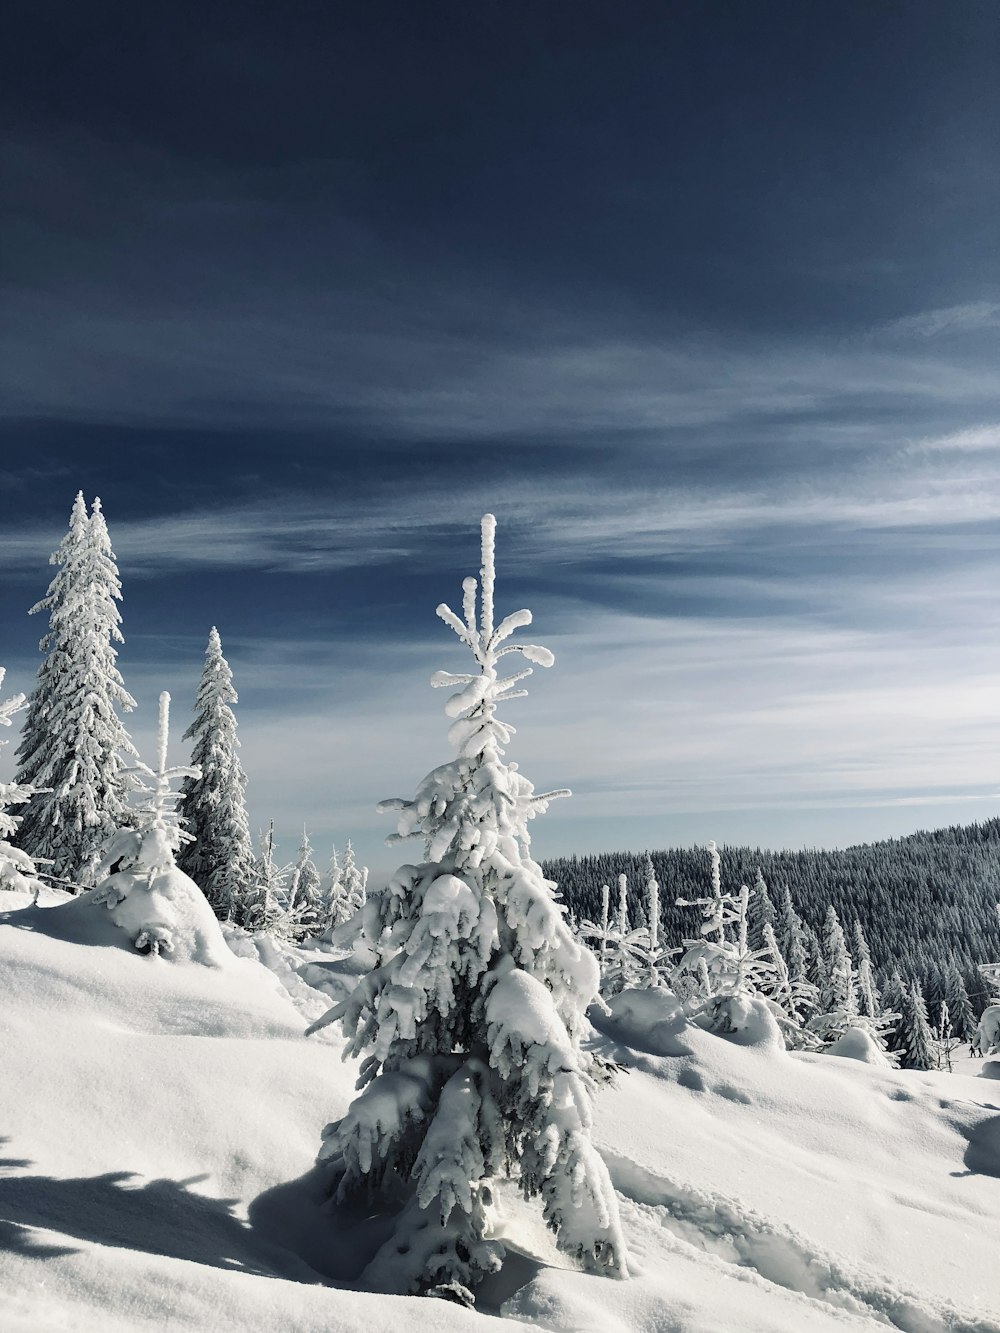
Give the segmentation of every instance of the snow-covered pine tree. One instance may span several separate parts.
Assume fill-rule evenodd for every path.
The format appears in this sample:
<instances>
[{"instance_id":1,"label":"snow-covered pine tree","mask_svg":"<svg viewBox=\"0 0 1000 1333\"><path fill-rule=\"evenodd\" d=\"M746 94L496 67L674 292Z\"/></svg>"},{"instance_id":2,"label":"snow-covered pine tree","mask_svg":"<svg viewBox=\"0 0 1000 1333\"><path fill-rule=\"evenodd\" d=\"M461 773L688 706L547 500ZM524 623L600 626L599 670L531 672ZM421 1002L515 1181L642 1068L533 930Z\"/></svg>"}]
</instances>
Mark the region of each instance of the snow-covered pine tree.
<instances>
[{"instance_id":1,"label":"snow-covered pine tree","mask_svg":"<svg viewBox=\"0 0 1000 1333\"><path fill-rule=\"evenodd\" d=\"M122 642L117 602L121 599L120 581L99 499L95 499L89 519L81 491L74 502L68 533L50 559L59 569L42 600L30 612L50 611L50 628L39 644L47 654L39 669L36 686L29 699L27 717L18 750L18 785L34 787L17 834L19 846L35 859L50 861L54 876L83 885L92 884L101 847L125 818L127 792L123 756L135 757L136 753L115 709L130 711L135 705L116 666L115 642Z\"/></svg>"},{"instance_id":2,"label":"snow-covered pine tree","mask_svg":"<svg viewBox=\"0 0 1000 1333\"><path fill-rule=\"evenodd\" d=\"M341 880L345 914L349 917L362 909L366 899L366 887L368 876L368 869L357 865L352 842L348 839L346 845Z\"/></svg>"},{"instance_id":3,"label":"snow-covered pine tree","mask_svg":"<svg viewBox=\"0 0 1000 1333\"><path fill-rule=\"evenodd\" d=\"M763 990L779 1024L786 1047L793 1049L815 1049L819 1042L806 1026L807 1019L815 1008L817 996L816 988L803 976L797 979L792 977L784 958L773 926L768 923L763 926L764 947L774 965L774 975L764 981Z\"/></svg>"},{"instance_id":4,"label":"snow-covered pine tree","mask_svg":"<svg viewBox=\"0 0 1000 1333\"><path fill-rule=\"evenodd\" d=\"M16 783L0 783L0 889L36 893L43 887L37 877L37 869L33 861L23 850L11 845L22 817L10 813L11 807L24 804L32 795L33 789ZM11 726L11 717L25 706L25 695L19 694L0 701L0 726ZM0 667L0 687L2 687L7 668Z\"/></svg>"},{"instance_id":5,"label":"snow-covered pine tree","mask_svg":"<svg viewBox=\"0 0 1000 1333\"><path fill-rule=\"evenodd\" d=\"M618 896L614 927L609 936L610 946L604 957L601 980L601 995L608 998L625 990L640 986L649 942L648 930L645 925L632 926L630 920L627 876L623 873L618 875Z\"/></svg>"},{"instance_id":6,"label":"snow-covered pine tree","mask_svg":"<svg viewBox=\"0 0 1000 1333\"><path fill-rule=\"evenodd\" d=\"M184 779L181 790L180 815L193 839L182 846L177 859L179 867L199 885L220 920L232 918L235 902L252 879L253 851L245 803L246 780L238 754L237 725L232 706L238 701L230 667L223 654L218 630L211 628L197 696L194 720L184 733L183 739L192 741L191 763L200 770L200 777Z\"/></svg>"},{"instance_id":7,"label":"snow-covered pine tree","mask_svg":"<svg viewBox=\"0 0 1000 1333\"><path fill-rule=\"evenodd\" d=\"M902 1049L902 1037L901 1032L902 1018L907 1006L908 988L904 983L897 967L887 977L883 973L884 981L882 989L882 1004L886 1010L897 1015L894 1031L888 1035L887 1045L890 1052L899 1053Z\"/></svg>"},{"instance_id":8,"label":"snow-covered pine tree","mask_svg":"<svg viewBox=\"0 0 1000 1333\"><path fill-rule=\"evenodd\" d=\"M283 937L289 934L286 908L285 889L289 867L278 867L274 857L275 845L273 820L266 831L260 834L260 852L251 864L249 880L233 906L233 919L235 923L251 933L265 932Z\"/></svg>"},{"instance_id":9,"label":"snow-covered pine tree","mask_svg":"<svg viewBox=\"0 0 1000 1333\"><path fill-rule=\"evenodd\" d=\"M302 841L290 873L287 910L290 937L299 942L317 935L323 929L325 912L321 877L312 857L312 849L305 826Z\"/></svg>"},{"instance_id":10,"label":"snow-covered pine tree","mask_svg":"<svg viewBox=\"0 0 1000 1333\"><path fill-rule=\"evenodd\" d=\"M903 1068L929 1070L935 1066L933 1035L929 1022L925 1000L915 979L905 992L899 1034L900 1063Z\"/></svg>"},{"instance_id":11,"label":"snow-covered pine tree","mask_svg":"<svg viewBox=\"0 0 1000 1333\"><path fill-rule=\"evenodd\" d=\"M786 965L789 977L792 982L807 982L809 966L805 929L801 918L794 907L789 887L786 883L781 889L780 906L775 923L775 934L781 955Z\"/></svg>"},{"instance_id":12,"label":"snow-covered pine tree","mask_svg":"<svg viewBox=\"0 0 1000 1333\"><path fill-rule=\"evenodd\" d=\"M803 938L807 963L806 977L816 988L818 993L822 991L828 980L826 963L824 953L823 945L816 931L809 925L803 923Z\"/></svg>"},{"instance_id":13,"label":"snow-covered pine tree","mask_svg":"<svg viewBox=\"0 0 1000 1333\"><path fill-rule=\"evenodd\" d=\"M857 989L859 1010L862 1015L871 1018L877 1017L881 1012L881 999L875 978L870 950L860 920L856 918L853 931L855 951Z\"/></svg>"},{"instance_id":14,"label":"snow-covered pine tree","mask_svg":"<svg viewBox=\"0 0 1000 1333\"><path fill-rule=\"evenodd\" d=\"M494 628L494 518L483 517L481 584L465 579L462 619L443 603L437 613L471 651L476 670L467 674L436 673L431 684L458 689L446 706L457 756L426 776L413 799L387 801L380 809L398 811L398 839L420 837L427 860L399 868L385 889L369 897L364 912L364 942L378 960L351 995L312 1027L340 1019L352 1053L363 1057L358 1095L343 1119L328 1129L322 1156L334 1167L339 1197L383 1193L395 1182L409 1181L412 1194L393 1235L366 1270L366 1280L376 1287L412 1293L436 1293L469 1303L477 1280L500 1266L503 1250L493 1233L494 1177L515 1176L526 1199L541 1195L544 1215L562 1248L597 1271L626 1277L627 1263L615 1196L605 1166L590 1142L593 1081L579 1043L599 980L597 961L569 930L553 889L531 857L527 823L563 791L537 795L515 765L502 758L514 729L496 716L497 706L519 696L530 665L501 678L501 659L517 651L530 663L550 667L553 654L537 645L507 642L516 630L531 623L530 611L515 611Z\"/></svg>"},{"instance_id":15,"label":"snow-covered pine tree","mask_svg":"<svg viewBox=\"0 0 1000 1333\"><path fill-rule=\"evenodd\" d=\"M860 1016L857 979L853 962L838 915L832 903L827 910L824 928L823 947L823 981L819 991L817 1011L810 1020L810 1027L823 1042L832 1042L852 1026L868 1026L858 1023Z\"/></svg>"},{"instance_id":16,"label":"snow-covered pine tree","mask_svg":"<svg viewBox=\"0 0 1000 1333\"><path fill-rule=\"evenodd\" d=\"M951 962L946 971L946 999L951 1030L956 1036L965 1041L970 1041L976 1029L977 1024L963 977L957 966Z\"/></svg>"},{"instance_id":17,"label":"snow-covered pine tree","mask_svg":"<svg viewBox=\"0 0 1000 1333\"><path fill-rule=\"evenodd\" d=\"M610 944L612 938L610 920L610 886L603 884L601 890L601 913L599 922L595 922L585 919L580 922L576 933L583 939L596 941L595 947L601 974L601 991L604 992L605 982L605 974L608 964Z\"/></svg>"},{"instance_id":18,"label":"snow-covered pine tree","mask_svg":"<svg viewBox=\"0 0 1000 1333\"><path fill-rule=\"evenodd\" d=\"M749 935L750 946L754 951L766 948L765 926L775 927L777 914L761 869L757 867L754 885L750 900Z\"/></svg>"},{"instance_id":19,"label":"snow-covered pine tree","mask_svg":"<svg viewBox=\"0 0 1000 1333\"><path fill-rule=\"evenodd\" d=\"M853 962L836 909L832 905L828 907L824 926L823 947L825 966L825 983L820 992L819 1005L821 1012L828 1013L839 1011L851 1016L859 1014L857 979Z\"/></svg>"}]
</instances>

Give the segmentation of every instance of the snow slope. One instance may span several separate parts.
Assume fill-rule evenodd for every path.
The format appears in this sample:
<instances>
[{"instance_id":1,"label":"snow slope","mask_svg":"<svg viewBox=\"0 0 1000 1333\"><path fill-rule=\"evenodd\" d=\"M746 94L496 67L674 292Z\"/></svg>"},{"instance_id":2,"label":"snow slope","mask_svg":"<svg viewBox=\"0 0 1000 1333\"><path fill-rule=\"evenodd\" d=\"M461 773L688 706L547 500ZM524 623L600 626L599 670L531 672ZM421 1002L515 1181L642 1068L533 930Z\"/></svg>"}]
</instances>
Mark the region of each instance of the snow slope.
<instances>
[{"instance_id":1,"label":"snow slope","mask_svg":"<svg viewBox=\"0 0 1000 1333\"><path fill-rule=\"evenodd\" d=\"M1000 1082L982 1076L899 1073L829 1056L789 1056L766 1042L741 1046L627 1005L598 1039L598 1050L628 1069L598 1100L598 1138L618 1190L636 1274L627 1284L572 1272L531 1209L506 1191L510 1262L480 1298L480 1314L448 1304L351 1290L351 1282L385 1234L384 1220L366 1211L324 1210L322 1178L312 1166L324 1124L344 1112L355 1077L330 1029L306 1041L302 1034L359 965L321 948L301 957L310 986L291 970L301 956L239 935L224 966L206 967L138 955L105 910L82 899L32 908L5 892L0 927L0 1329L21 1331L182 1329L385 1330L537 1327L570 1331L905 1329L912 1333L1000 1331Z\"/></svg>"}]
</instances>

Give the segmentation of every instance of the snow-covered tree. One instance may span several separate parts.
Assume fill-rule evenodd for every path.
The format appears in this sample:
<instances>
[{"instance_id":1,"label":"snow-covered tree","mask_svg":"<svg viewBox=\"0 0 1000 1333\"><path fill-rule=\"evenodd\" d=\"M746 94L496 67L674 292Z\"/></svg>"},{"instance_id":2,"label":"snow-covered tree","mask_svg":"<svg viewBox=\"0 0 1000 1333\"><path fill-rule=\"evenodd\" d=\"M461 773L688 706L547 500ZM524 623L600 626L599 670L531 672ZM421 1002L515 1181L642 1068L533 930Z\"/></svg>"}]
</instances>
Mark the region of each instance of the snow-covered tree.
<instances>
[{"instance_id":1,"label":"snow-covered tree","mask_svg":"<svg viewBox=\"0 0 1000 1333\"><path fill-rule=\"evenodd\" d=\"M781 955L786 965L789 977L792 982L808 982L809 962L805 927L793 904L790 890L787 884L782 886L780 897L780 904L774 926L776 938Z\"/></svg>"},{"instance_id":2,"label":"snow-covered tree","mask_svg":"<svg viewBox=\"0 0 1000 1333\"><path fill-rule=\"evenodd\" d=\"M99 883L83 902L97 909L104 905L116 925L128 934L137 949L150 955L220 967L231 966L232 958L216 920L199 887L176 866L175 854L187 838L176 810L178 795L172 790L173 781L195 775L195 770L187 766L167 767L170 695L164 692L160 695L156 770L138 760L132 772L144 801L132 812L131 824L115 832L105 845L98 867Z\"/></svg>"},{"instance_id":3,"label":"snow-covered tree","mask_svg":"<svg viewBox=\"0 0 1000 1333\"><path fill-rule=\"evenodd\" d=\"M323 913L320 931L325 936L329 936L355 918L360 922L359 914L365 903L368 874L367 867L357 867L352 844L348 839L343 865L340 861L336 846L333 846L326 885L323 891Z\"/></svg>"},{"instance_id":4,"label":"snow-covered tree","mask_svg":"<svg viewBox=\"0 0 1000 1333\"><path fill-rule=\"evenodd\" d=\"M764 947L774 966L773 976L764 979L763 990L778 1021L786 1047L793 1049L814 1049L820 1043L807 1027L807 1020L816 1006L817 990L803 975L797 978L792 976L779 945L774 928L769 922L763 926Z\"/></svg>"},{"instance_id":5,"label":"snow-covered tree","mask_svg":"<svg viewBox=\"0 0 1000 1333\"><path fill-rule=\"evenodd\" d=\"M825 965L825 983L820 995L820 1007L825 1011L842 1010L848 1013L858 1013L857 980L854 965L836 909L831 905L827 908L823 936L823 950Z\"/></svg>"},{"instance_id":6,"label":"snow-covered tree","mask_svg":"<svg viewBox=\"0 0 1000 1333\"><path fill-rule=\"evenodd\" d=\"M933 1035L928 1018L926 1003L917 983L913 981L905 992L899 1031L900 1064L905 1068L927 1070L935 1066Z\"/></svg>"},{"instance_id":7,"label":"snow-covered tree","mask_svg":"<svg viewBox=\"0 0 1000 1333\"><path fill-rule=\"evenodd\" d=\"M92 884L101 847L125 818L127 791L123 756L135 757L135 750L115 710L130 711L135 705L116 666L115 642L122 642L117 602L122 597L119 577L99 500L95 498L90 518L81 492L73 505L68 533L50 560L59 567L45 597L30 612L48 611L50 627L39 646L47 655L40 666L17 753L20 763L16 782L35 789L26 806L17 837L20 846L32 857L51 862L53 875L82 884Z\"/></svg>"},{"instance_id":8,"label":"snow-covered tree","mask_svg":"<svg viewBox=\"0 0 1000 1333\"><path fill-rule=\"evenodd\" d=\"M766 947L765 930L767 926L776 927L777 914L761 869L757 867L755 881L750 900L749 937L751 948L758 950Z\"/></svg>"},{"instance_id":9,"label":"snow-covered tree","mask_svg":"<svg viewBox=\"0 0 1000 1333\"><path fill-rule=\"evenodd\" d=\"M422 838L426 860L400 866L385 889L370 896L363 911L364 941L377 961L350 996L313 1026L340 1019L352 1053L363 1057L358 1095L343 1119L329 1128L323 1154L335 1173L339 1197L388 1192L408 1180L410 1193L393 1235L365 1271L368 1283L398 1291L442 1294L470 1303L476 1281L499 1267L504 1250L494 1231L494 1177L516 1177L526 1198L541 1196L544 1216L564 1250L597 1271L626 1277L627 1263L615 1196L605 1166L590 1142L594 1082L579 1043L599 980L597 961L569 930L554 891L531 856L527 823L563 791L539 794L504 755L514 729L497 717L498 706L520 696L530 665L501 676L502 659L518 651L527 662L550 667L553 654L538 645L509 642L516 630L531 623L530 611L517 611L494 626L494 518L483 518L481 584L465 579L462 618L442 603L437 613L472 653L476 669L465 674L436 673L431 684L456 689L446 706L457 756L429 773L412 799L393 799L379 808L398 812L398 832L391 840Z\"/></svg>"},{"instance_id":10,"label":"snow-covered tree","mask_svg":"<svg viewBox=\"0 0 1000 1333\"><path fill-rule=\"evenodd\" d=\"M956 1036L965 1041L969 1041L976 1029L977 1024L968 994L966 985L961 973L953 962L946 970L946 992L945 1001L948 1010L950 1029Z\"/></svg>"},{"instance_id":11,"label":"snow-covered tree","mask_svg":"<svg viewBox=\"0 0 1000 1333\"><path fill-rule=\"evenodd\" d=\"M183 845L178 856L178 866L200 886L219 919L231 918L236 901L252 879L253 853L245 802L246 779L238 755L237 725L232 707L238 701L229 665L223 654L218 630L211 627L197 698L194 720L182 737L192 741L191 761L201 776L183 780L179 811L192 840Z\"/></svg>"},{"instance_id":12,"label":"snow-covered tree","mask_svg":"<svg viewBox=\"0 0 1000 1333\"><path fill-rule=\"evenodd\" d=\"M24 804L34 792L32 788L15 783L0 783L0 889L37 893L43 887L37 877L37 869L32 859L23 850L11 845L22 817L11 813L11 807ZM12 716L24 707L26 700L22 693L0 701L0 726L10 726ZM2 687L6 669L0 666L0 687Z\"/></svg>"},{"instance_id":13,"label":"snow-covered tree","mask_svg":"<svg viewBox=\"0 0 1000 1333\"><path fill-rule=\"evenodd\" d=\"M271 820L267 831L260 834L260 852L251 865L249 879L233 906L233 921L251 933L265 932L285 937L291 934L286 907L286 889L289 867L278 865L275 859L274 825Z\"/></svg>"},{"instance_id":14,"label":"snow-covered tree","mask_svg":"<svg viewBox=\"0 0 1000 1333\"><path fill-rule=\"evenodd\" d=\"M368 867L358 866L351 840L347 840L341 877L342 892L345 912L349 917L361 909L365 904L368 873Z\"/></svg>"},{"instance_id":15,"label":"snow-covered tree","mask_svg":"<svg viewBox=\"0 0 1000 1333\"><path fill-rule=\"evenodd\" d=\"M877 1017L881 1012L881 998L875 978L870 950L860 920L856 918L854 926L854 939L856 967L856 978L859 1010L862 1015L871 1018Z\"/></svg>"},{"instance_id":16,"label":"snow-covered tree","mask_svg":"<svg viewBox=\"0 0 1000 1333\"><path fill-rule=\"evenodd\" d=\"M677 906L699 906L702 910L701 938L684 939L685 950L674 973L673 988L683 1000L688 1013L721 1033L735 1031L744 1020L747 1000L774 987L779 969L769 946L754 951L749 944L749 916L750 888L743 884L738 894L722 890L720 858L715 842L707 843L710 860L710 894L694 900L678 899Z\"/></svg>"},{"instance_id":17,"label":"snow-covered tree","mask_svg":"<svg viewBox=\"0 0 1000 1333\"><path fill-rule=\"evenodd\" d=\"M305 828L303 828L303 837L290 873L286 913L288 918L290 937L298 941L313 937L323 929L325 909L321 877L312 856L312 848Z\"/></svg>"}]
</instances>

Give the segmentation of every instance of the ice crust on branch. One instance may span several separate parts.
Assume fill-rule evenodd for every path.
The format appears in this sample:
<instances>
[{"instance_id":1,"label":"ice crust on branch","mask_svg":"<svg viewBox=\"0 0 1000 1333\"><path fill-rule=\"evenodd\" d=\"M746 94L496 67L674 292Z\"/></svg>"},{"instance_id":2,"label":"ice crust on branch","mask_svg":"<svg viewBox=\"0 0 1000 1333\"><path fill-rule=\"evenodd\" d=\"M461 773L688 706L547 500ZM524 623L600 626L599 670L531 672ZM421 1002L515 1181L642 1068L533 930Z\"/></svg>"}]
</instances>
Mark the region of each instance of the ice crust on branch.
<instances>
[{"instance_id":1,"label":"ice crust on branch","mask_svg":"<svg viewBox=\"0 0 1000 1333\"><path fill-rule=\"evenodd\" d=\"M538 1197L561 1246L596 1272L627 1277L627 1261L614 1193L605 1166L590 1143L591 1101L596 1087L579 1043L600 982L597 960L571 933L554 890L531 855L527 823L565 791L538 793L503 752L515 730L495 712L533 668L500 677L498 659L514 651L541 667L554 661L547 649L511 641L516 631L530 623L530 613L520 610L494 626L494 518L483 518L481 580L465 579L461 617L443 603L436 612L473 655L474 673L435 672L431 685L455 690L446 707L456 757L427 774L412 799L394 798L378 807L398 817L394 840L422 838L424 860L400 866L383 891L370 895L361 913L363 942L377 960L352 993L312 1027L339 1020L348 1039L347 1053L362 1056L359 1097L327 1135L321 1157L331 1164L339 1197L382 1191L408 1179L413 1193L397 1219L396 1232L366 1271L372 1285L399 1292L439 1292L471 1302L476 1282L499 1266L503 1250L495 1235L493 1178L515 1177L526 1198Z\"/></svg>"}]
</instances>

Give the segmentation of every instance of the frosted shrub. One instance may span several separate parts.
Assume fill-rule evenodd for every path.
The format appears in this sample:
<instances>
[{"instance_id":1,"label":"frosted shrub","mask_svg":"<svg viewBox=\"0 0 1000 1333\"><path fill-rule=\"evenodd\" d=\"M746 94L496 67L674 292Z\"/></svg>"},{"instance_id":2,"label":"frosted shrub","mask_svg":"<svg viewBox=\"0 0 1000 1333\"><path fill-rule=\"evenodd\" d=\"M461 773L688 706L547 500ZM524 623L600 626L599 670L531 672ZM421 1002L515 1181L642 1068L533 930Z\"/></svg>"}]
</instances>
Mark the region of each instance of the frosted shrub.
<instances>
[{"instance_id":1,"label":"frosted shrub","mask_svg":"<svg viewBox=\"0 0 1000 1333\"><path fill-rule=\"evenodd\" d=\"M364 942L377 961L350 996L313 1026L339 1020L348 1038L347 1053L362 1056L359 1094L342 1120L329 1128L321 1157L331 1164L340 1199L359 1193L391 1198L394 1185L409 1180L409 1196L392 1237L367 1268L367 1281L378 1287L410 1293L436 1293L471 1303L476 1281L500 1267L504 1250L495 1233L495 1177L514 1177L526 1198L541 1197L544 1216L563 1249L598 1273L628 1275L615 1195L605 1167L590 1142L591 1102L595 1087L579 1043L599 981L596 959L571 933L549 882L531 856L527 824L564 791L539 794L503 753L515 730L496 716L498 706L522 695L530 664L501 675L501 663L515 652L527 663L550 667L553 654L538 645L511 642L514 632L531 623L530 611L517 611L494 626L494 518L482 521L482 580L465 579L462 617L443 604L437 613L469 651L476 666L468 673L437 672L431 684L454 691L445 706L456 756L427 775L413 798L388 801L379 808L397 813L398 831L389 842L417 837L424 843L424 861L400 866L385 889L368 897L362 914Z\"/></svg>"}]
</instances>

